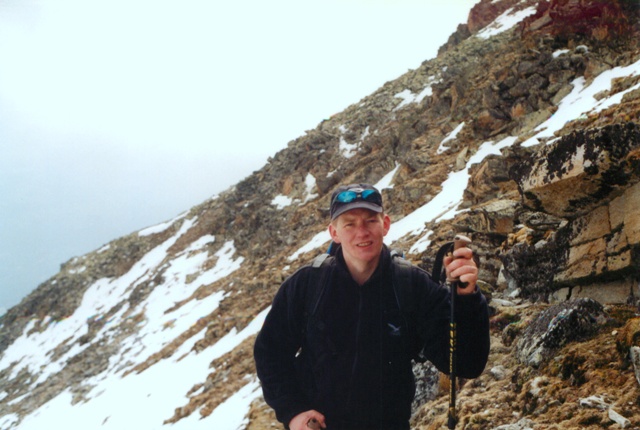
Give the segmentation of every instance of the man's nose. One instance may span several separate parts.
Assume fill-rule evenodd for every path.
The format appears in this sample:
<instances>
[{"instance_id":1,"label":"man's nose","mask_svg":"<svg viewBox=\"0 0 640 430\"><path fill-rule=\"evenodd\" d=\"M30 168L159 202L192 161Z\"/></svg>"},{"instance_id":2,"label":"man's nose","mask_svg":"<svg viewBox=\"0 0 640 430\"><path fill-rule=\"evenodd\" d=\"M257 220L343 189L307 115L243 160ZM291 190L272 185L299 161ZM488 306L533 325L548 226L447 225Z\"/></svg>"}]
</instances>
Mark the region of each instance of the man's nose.
<instances>
[{"instance_id":1,"label":"man's nose","mask_svg":"<svg viewBox=\"0 0 640 430\"><path fill-rule=\"evenodd\" d=\"M370 231L367 228L367 227L366 223L360 223L355 227L357 227L356 230L359 235L366 234Z\"/></svg>"}]
</instances>

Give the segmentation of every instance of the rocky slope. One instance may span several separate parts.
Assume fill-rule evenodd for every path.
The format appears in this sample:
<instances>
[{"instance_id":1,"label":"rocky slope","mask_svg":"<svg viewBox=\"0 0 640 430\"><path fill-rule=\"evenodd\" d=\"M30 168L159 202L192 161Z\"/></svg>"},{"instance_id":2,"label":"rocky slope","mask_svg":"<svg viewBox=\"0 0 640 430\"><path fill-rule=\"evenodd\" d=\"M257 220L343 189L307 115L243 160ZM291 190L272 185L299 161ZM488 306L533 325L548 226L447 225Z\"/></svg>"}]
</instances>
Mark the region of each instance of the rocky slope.
<instances>
[{"instance_id":1,"label":"rocky slope","mask_svg":"<svg viewBox=\"0 0 640 430\"><path fill-rule=\"evenodd\" d=\"M71 394L73 404L89 404L95 397L93 390L108 374L126 379L188 356L204 356L231 332L241 332L259 319L284 277L322 250L330 192L338 183L390 181L383 191L394 224L389 242L407 251L408 258L429 270L436 249L459 231L471 236L480 259L482 285L492 308L492 352L486 372L474 381L462 381L459 397L460 429L529 429L640 428L640 346L637 313L640 273L640 51L639 5L636 1L556 0L482 0L472 9L467 23L460 26L436 56L310 130L271 158L267 164L234 187L165 224L115 240L100 249L65 263L61 270L0 319L0 428L20 428L30 415L64 392ZM157 412L167 424L184 422L193 416L210 418L218 406L247 384L246 375L254 375L250 335L233 348L210 359L209 370L180 394L184 400ZM414 426L420 429L443 428L447 405L446 390L436 382L425 385L415 409ZM68 326L75 320L77 325L41 356L19 350L28 341ZM272 428L275 420L258 395L242 426L252 430ZM461 197L442 203L454 178L465 179ZM161 293L171 298L159 313L150 312ZM156 334L162 340L153 346L140 340ZM408 219L419 221L420 229L402 227ZM418 373L435 381L432 370L415 368ZM216 296L216 306L200 306ZM78 317L88 307L93 313Z\"/></svg>"}]
</instances>

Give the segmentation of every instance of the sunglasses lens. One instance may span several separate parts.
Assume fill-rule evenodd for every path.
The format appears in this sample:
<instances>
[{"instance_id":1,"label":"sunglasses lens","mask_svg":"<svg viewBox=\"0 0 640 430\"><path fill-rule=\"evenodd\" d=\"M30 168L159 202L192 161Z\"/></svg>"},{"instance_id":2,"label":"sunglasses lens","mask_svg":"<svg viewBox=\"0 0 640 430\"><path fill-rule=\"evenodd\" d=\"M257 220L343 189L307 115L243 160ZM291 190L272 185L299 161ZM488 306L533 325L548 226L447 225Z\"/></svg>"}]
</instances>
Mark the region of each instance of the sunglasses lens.
<instances>
[{"instance_id":1,"label":"sunglasses lens","mask_svg":"<svg viewBox=\"0 0 640 430\"><path fill-rule=\"evenodd\" d=\"M358 199L374 203L381 205L382 201L381 196L374 190L370 189L366 189L361 192L357 192L349 190L341 192L335 197L335 201L341 203L350 203Z\"/></svg>"},{"instance_id":2,"label":"sunglasses lens","mask_svg":"<svg viewBox=\"0 0 640 430\"><path fill-rule=\"evenodd\" d=\"M338 202L343 203L348 203L352 202L357 199L358 195L356 192L352 191L343 191L337 195L335 200Z\"/></svg>"},{"instance_id":3,"label":"sunglasses lens","mask_svg":"<svg viewBox=\"0 0 640 430\"><path fill-rule=\"evenodd\" d=\"M368 190L364 190L361 194L363 200L373 202L378 204L381 200L378 195L378 194L375 190L367 189Z\"/></svg>"}]
</instances>

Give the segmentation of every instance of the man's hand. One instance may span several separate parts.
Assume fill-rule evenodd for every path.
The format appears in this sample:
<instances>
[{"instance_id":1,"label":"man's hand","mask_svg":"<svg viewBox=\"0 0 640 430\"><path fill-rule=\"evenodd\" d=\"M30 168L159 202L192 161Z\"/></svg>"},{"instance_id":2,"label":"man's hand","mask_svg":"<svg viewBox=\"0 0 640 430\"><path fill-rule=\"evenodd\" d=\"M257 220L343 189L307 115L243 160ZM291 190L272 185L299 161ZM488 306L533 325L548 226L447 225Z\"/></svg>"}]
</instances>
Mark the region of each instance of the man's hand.
<instances>
[{"instance_id":1,"label":"man's hand","mask_svg":"<svg viewBox=\"0 0 640 430\"><path fill-rule=\"evenodd\" d=\"M471 294L476 291L476 286L478 273L478 269L473 258L473 251L465 246L457 249L453 251L453 256L448 256L443 259L446 271L447 279L455 279L460 281L457 293L461 295ZM460 288L463 284L467 284L464 288Z\"/></svg>"},{"instance_id":2,"label":"man's hand","mask_svg":"<svg viewBox=\"0 0 640 430\"><path fill-rule=\"evenodd\" d=\"M290 430L317 430L326 428L325 419L324 415L314 410L303 412L294 417L290 422L289 425Z\"/></svg>"}]
</instances>

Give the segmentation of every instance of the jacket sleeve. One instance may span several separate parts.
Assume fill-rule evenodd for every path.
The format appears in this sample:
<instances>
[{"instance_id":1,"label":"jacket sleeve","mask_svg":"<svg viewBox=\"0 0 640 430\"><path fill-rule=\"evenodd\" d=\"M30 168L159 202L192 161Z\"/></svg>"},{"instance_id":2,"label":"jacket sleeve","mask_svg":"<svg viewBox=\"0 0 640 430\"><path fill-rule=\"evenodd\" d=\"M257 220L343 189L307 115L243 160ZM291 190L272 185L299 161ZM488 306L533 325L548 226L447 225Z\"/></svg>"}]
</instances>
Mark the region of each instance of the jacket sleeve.
<instances>
[{"instance_id":1,"label":"jacket sleeve","mask_svg":"<svg viewBox=\"0 0 640 430\"><path fill-rule=\"evenodd\" d=\"M302 288L298 287L304 277L298 271L281 286L274 299L263 326L257 337L254 347L254 356L258 377L261 382L264 398L267 404L273 408L279 421L287 426L291 419L300 413L312 409L296 377L295 357L301 345L304 303L300 295Z\"/></svg>"},{"instance_id":2,"label":"jacket sleeve","mask_svg":"<svg viewBox=\"0 0 640 430\"><path fill-rule=\"evenodd\" d=\"M490 349L490 332L487 300L478 289L475 294L458 296L456 302L457 342L457 362L458 376L469 379L478 377L484 370L487 363Z\"/></svg>"},{"instance_id":3,"label":"jacket sleeve","mask_svg":"<svg viewBox=\"0 0 640 430\"><path fill-rule=\"evenodd\" d=\"M458 376L469 379L478 377L483 371L488 359L490 344L488 309L486 300L480 291L467 295L458 295L456 301L456 325L457 337L456 341L457 353L456 369ZM450 296L449 289L438 285L426 276L423 276L420 283L417 287L419 291L421 317L418 324L419 333L423 346L423 354L444 374L449 374L450 344Z\"/></svg>"}]
</instances>

